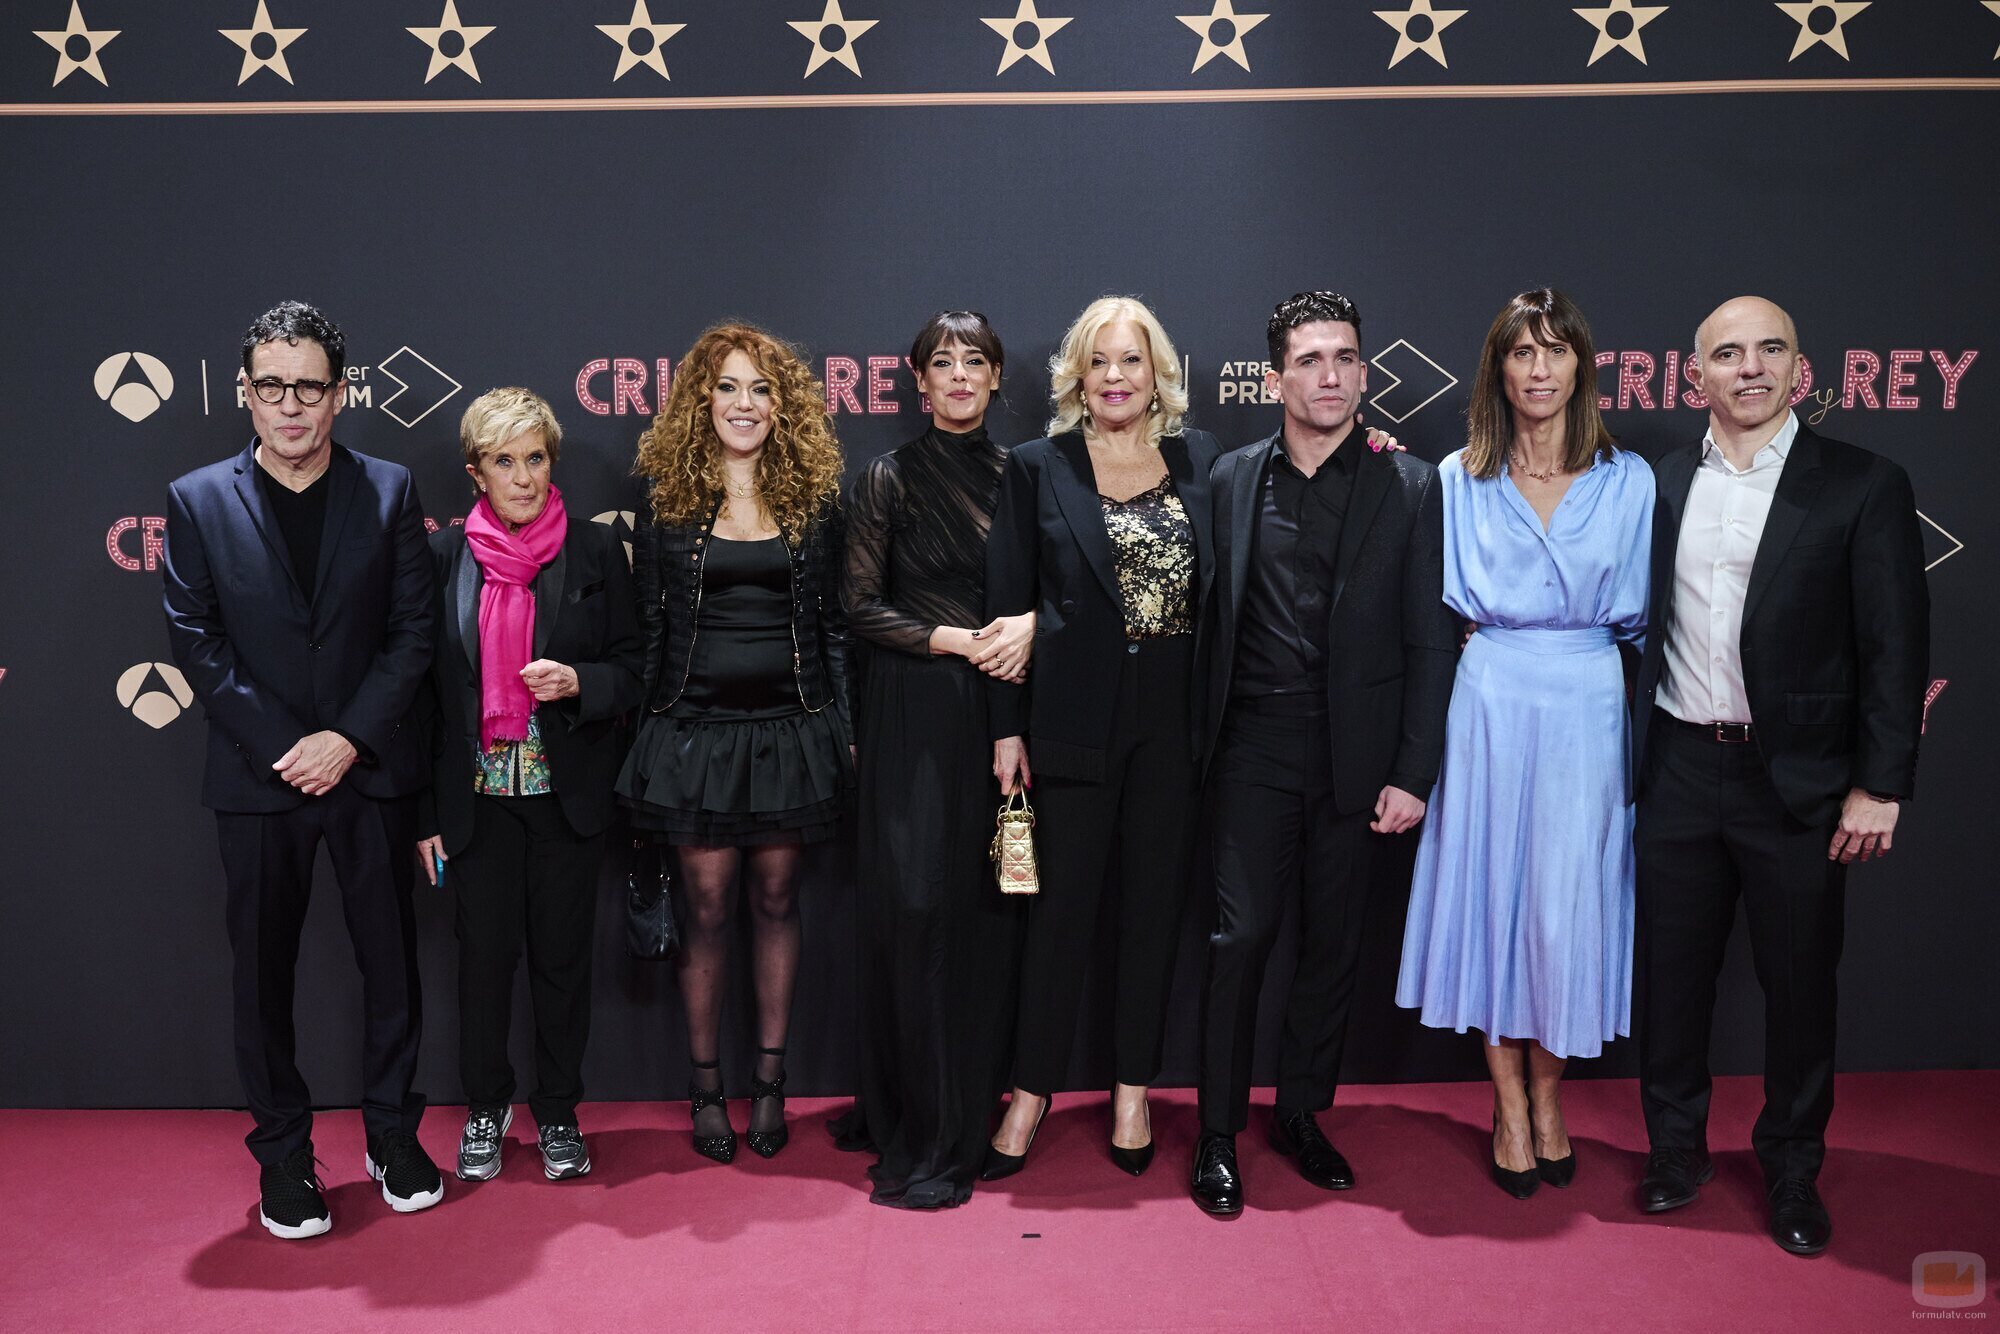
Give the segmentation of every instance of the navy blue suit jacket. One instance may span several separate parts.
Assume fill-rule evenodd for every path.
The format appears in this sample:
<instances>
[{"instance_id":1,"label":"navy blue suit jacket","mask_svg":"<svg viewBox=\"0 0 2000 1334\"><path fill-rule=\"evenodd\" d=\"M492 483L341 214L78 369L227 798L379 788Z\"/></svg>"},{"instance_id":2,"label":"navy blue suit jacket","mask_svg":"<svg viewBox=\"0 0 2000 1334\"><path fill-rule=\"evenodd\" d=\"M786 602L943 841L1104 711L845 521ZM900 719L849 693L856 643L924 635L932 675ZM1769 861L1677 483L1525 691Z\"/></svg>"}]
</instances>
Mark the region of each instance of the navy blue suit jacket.
<instances>
[{"instance_id":1,"label":"navy blue suit jacket","mask_svg":"<svg viewBox=\"0 0 2000 1334\"><path fill-rule=\"evenodd\" d=\"M433 571L418 497L407 469L334 445L314 597L308 601L296 576L285 541L257 483L254 440L239 456L191 472L170 485L165 543L165 605L173 656L205 710L209 727L201 801L219 812L278 812L308 801L271 768L301 737L331 728L356 742L362 756L342 781L379 800L416 793L428 782L428 763L406 718L431 657Z\"/></svg>"}]
</instances>

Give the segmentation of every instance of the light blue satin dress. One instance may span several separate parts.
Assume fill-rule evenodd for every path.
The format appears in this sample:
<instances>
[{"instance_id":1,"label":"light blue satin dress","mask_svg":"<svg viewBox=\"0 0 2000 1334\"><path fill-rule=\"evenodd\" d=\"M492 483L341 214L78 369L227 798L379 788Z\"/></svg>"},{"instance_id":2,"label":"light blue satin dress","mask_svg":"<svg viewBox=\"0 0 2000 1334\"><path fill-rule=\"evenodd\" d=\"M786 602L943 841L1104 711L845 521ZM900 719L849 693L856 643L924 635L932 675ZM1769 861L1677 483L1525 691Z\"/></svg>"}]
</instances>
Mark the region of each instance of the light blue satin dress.
<instances>
[{"instance_id":1,"label":"light blue satin dress","mask_svg":"<svg viewBox=\"0 0 2000 1334\"><path fill-rule=\"evenodd\" d=\"M1459 662L1448 716L1445 755L1421 830L1397 991L1397 1004L1417 1009L1426 1026L1483 1032L1487 1040L1531 1038L1559 1057L1597 1057L1606 1041L1629 1034L1634 917L1634 866L1628 709L1617 642L1642 640L1646 623L1654 479L1644 459L1621 450L1576 477L1545 530L1509 475L1475 481L1464 470L1461 450L1440 465L1445 532L1445 602L1478 627Z\"/></svg>"}]
</instances>

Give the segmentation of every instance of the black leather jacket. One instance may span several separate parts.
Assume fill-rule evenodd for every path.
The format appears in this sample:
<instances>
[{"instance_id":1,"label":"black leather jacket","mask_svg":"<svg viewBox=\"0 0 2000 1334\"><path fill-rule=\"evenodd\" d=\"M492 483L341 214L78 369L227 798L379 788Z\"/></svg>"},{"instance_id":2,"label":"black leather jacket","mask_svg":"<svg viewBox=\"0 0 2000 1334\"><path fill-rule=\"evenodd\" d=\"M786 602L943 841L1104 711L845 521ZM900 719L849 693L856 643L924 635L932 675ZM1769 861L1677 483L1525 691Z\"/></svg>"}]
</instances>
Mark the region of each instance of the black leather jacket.
<instances>
[{"instance_id":1,"label":"black leather jacket","mask_svg":"<svg viewBox=\"0 0 2000 1334\"><path fill-rule=\"evenodd\" d=\"M645 638L644 701L649 712L664 712L678 700L687 683L699 621L703 566L715 515L714 508L703 522L682 524L644 523L635 531L633 561L639 620ZM844 734L851 736L852 708L848 629L839 596L839 582L844 560L845 520L839 501L829 501L798 543L785 539L792 562L794 669L802 701L809 713L833 706Z\"/></svg>"}]
</instances>

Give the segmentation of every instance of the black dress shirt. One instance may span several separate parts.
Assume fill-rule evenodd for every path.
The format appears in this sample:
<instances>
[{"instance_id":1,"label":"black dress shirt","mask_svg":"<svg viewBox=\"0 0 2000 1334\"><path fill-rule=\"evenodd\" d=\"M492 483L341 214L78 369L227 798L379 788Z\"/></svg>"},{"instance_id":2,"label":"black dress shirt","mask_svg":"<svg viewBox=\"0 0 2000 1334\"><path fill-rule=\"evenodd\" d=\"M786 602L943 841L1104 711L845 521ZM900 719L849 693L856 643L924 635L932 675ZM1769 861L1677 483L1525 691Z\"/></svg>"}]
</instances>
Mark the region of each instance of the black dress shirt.
<instances>
[{"instance_id":1,"label":"black dress shirt","mask_svg":"<svg viewBox=\"0 0 2000 1334\"><path fill-rule=\"evenodd\" d=\"M319 555L330 487L326 471L301 491L294 492L258 465L257 482L282 534L298 582L309 605L314 597Z\"/></svg>"},{"instance_id":2,"label":"black dress shirt","mask_svg":"<svg viewBox=\"0 0 2000 1334\"><path fill-rule=\"evenodd\" d=\"M1353 489L1356 450L1365 446L1351 434L1309 478L1289 460L1282 435L1276 441L1263 485L1239 637L1233 693L1239 699L1293 694L1325 699L1330 606L1342 526Z\"/></svg>"}]
</instances>

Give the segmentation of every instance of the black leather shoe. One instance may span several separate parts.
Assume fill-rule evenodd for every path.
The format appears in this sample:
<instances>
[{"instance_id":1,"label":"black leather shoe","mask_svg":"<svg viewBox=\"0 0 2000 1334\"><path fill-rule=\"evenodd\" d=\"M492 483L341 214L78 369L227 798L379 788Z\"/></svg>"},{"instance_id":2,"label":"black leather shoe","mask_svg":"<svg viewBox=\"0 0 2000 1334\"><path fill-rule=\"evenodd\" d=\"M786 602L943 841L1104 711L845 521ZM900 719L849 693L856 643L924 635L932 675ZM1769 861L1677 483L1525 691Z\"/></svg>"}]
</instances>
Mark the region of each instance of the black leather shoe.
<instances>
[{"instance_id":1,"label":"black leather shoe","mask_svg":"<svg viewBox=\"0 0 2000 1334\"><path fill-rule=\"evenodd\" d=\"M1769 1196L1771 1207L1770 1234L1779 1246L1790 1253L1803 1256L1815 1255L1826 1249L1831 1235L1831 1220L1813 1182L1802 1178L1782 1178L1770 1187Z\"/></svg>"},{"instance_id":2,"label":"black leather shoe","mask_svg":"<svg viewBox=\"0 0 2000 1334\"><path fill-rule=\"evenodd\" d=\"M1301 1111L1275 1116L1270 1135L1271 1147L1279 1153L1294 1159L1301 1176L1309 1182L1324 1189L1347 1190L1355 1186L1354 1174L1349 1164L1324 1136L1311 1112Z\"/></svg>"},{"instance_id":3,"label":"black leather shoe","mask_svg":"<svg viewBox=\"0 0 2000 1334\"><path fill-rule=\"evenodd\" d=\"M1697 1198L1700 1187L1713 1177L1713 1163L1706 1153L1670 1148L1650 1151L1638 1192L1638 1204L1643 1212L1658 1213L1685 1206Z\"/></svg>"},{"instance_id":4,"label":"black leather shoe","mask_svg":"<svg viewBox=\"0 0 2000 1334\"><path fill-rule=\"evenodd\" d=\"M990 1144L986 1153L980 1176L981 1181L991 1182L1011 1177L1023 1169L1027 1159L1027 1153L1052 1102L1052 1097L1045 1097L1042 1108L1038 1115L1022 1154L1018 1155L1004 1153Z\"/></svg>"},{"instance_id":5,"label":"black leather shoe","mask_svg":"<svg viewBox=\"0 0 2000 1334\"><path fill-rule=\"evenodd\" d=\"M1211 1215L1227 1217L1239 1214L1243 1207L1243 1192L1237 1166L1234 1136L1204 1131L1198 1139L1193 1158L1190 1192L1197 1205Z\"/></svg>"},{"instance_id":6,"label":"black leather shoe","mask_svg":"<svg viewBox=\"0 0 2000 1334\"><path fill-rule=\"evenodd\" d=\"M1127 1148L1113 1144L1109 1147L1112 1162L1122 1170L1135 1177L1141 1176L1147 1169L1154 1157L1154 1144L1151 1142L1138 1148Z\"/></svg>"}]
</instances>

